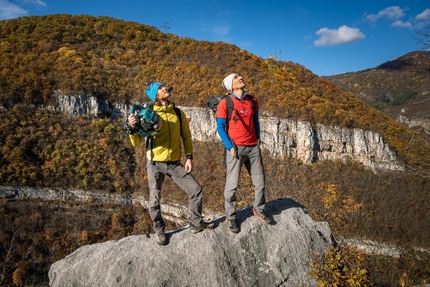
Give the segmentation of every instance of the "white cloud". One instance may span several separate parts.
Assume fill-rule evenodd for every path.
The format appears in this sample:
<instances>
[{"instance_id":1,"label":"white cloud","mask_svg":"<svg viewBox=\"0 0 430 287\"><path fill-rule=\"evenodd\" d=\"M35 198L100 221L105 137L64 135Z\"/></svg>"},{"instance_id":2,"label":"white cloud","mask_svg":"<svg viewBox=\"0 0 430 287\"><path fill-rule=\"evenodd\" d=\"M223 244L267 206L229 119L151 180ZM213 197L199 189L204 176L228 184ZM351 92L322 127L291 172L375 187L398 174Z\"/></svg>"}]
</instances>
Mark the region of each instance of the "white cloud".
<instances>
[{"instance_id":1,"label":"white cloud","mask_svg":"<svg viewBox=\"0 0 430 287\"><path fill-rule=\"evenodd\" d=\"M313 42L315 46L331 46L349 43L359 41L365 38L365 35L357 28L351 28L344 25L338 29L334 29L322 28L315 33L317 35L321 38Z\"/></svg>"},{"instance_id":2,"label":"white cloud","mask_svg":"<svg viewBox=\"0 0 430 287\"><path fill-rule=\"evenodd\" d=\"M253 44L253 42L248 42L246 43L241 43L238 45L242 47L243 46L252 46Z\"/></svg>"},{"instance_id":3,"label":"white cloud","mask_svg":"<svg viewBox=\"0 0 430 287\"><path fill-rule=\"evenodd\" d=\"M413 26L410 22L403 22L399 20L394 22L391 25L391 27L410 28L414 27Z\"/></svg>"},{"instance_id":4,"label":"white cloud","mask_svg":"<svg viewBox=\"0 0 430 287\"><path fill-rule=\"evenodd\" d=\"M371 14L366 16L366 19L372 22L375 22L384 17L393 20L397 20L405 16L404 10L405 11L408 9L402 9L398 6L392 6L384 9L380 11L376 14Z\"/></svg>"},{"instance_id":5,"label":"white cloud","mask_svg":"<svg viewBox=\"0 0 430 287\"><path fill-rule=\"evenodd\" d=\"M10 19L15 18L29 14L28 13L28 11L19 6L16 5L6 0L0 0L0 20Z\"/></svg>"},{"instance_id":6,"label":"white cloud","mask_svg":"<svg viewBox=\"0 0 430 287\"><path fill-rule=\"evenodd\" d=\"M44 1L38 0L29 0L30 3L42 6L47 7L47 5Z\"/></svg>"},{"instance_id":7,"label":"white cloud","mask_svg":"<svg viewBox=\"0 0 430 287\"><path fill-rule=\"evenodd\" d=\"M230 25L224 25L222 26L216 26L212 27L212 31L217 35L222 35L220 36L227 35L229 33L230 29Z\"/></svg>"},{"instance_id":8,"label":"white cloud","mask_svg":"<svg viewBox=\"0 0 430 287\"><path fill-rule=\"evenodd\" d=\"M419 14L415 17L417 20L428 21L430 20L430 9L427 9L425 10L421 13Z\"/></svg>"}]
</instances>

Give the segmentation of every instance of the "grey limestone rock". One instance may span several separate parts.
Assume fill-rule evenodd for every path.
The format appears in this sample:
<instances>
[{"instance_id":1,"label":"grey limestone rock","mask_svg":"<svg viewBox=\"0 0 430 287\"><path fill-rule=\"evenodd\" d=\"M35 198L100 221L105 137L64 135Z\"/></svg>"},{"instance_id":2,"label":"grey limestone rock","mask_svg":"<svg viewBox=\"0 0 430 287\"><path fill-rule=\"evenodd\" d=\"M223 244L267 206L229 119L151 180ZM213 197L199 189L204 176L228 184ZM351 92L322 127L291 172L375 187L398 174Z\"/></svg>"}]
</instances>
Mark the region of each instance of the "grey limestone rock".
<instances>
[{"instance_id":1,"label":"grey limestone rock","mask_svg":"<svg viewBox=\"0 0 430 287\"><path fill-rule=\"evenodd\" d=\"M397 160L396 155L390 148L382 136L375 132L358 129L350 129L339 127L332 127L321 125L312 126L309 122L275 118L261 112L260 116L261 134L261 145L263 149L267 149L272 156L295 158L307 164L322 160L354 160L375 171L380 170L392 170L399 171L404 170L403 164ZM77 114L108 115L112 118L126 118L131 105L123 104L111 104L91 96L63 96L58 90L55 95L58 105L47 108L52 110L65 112L72 116ZM189 122L193 140L205 142L221 142L216 130L216 124L213 112L209 108L189 107L180 107L186 115Z\"/></svg>"},{"instance_id":2,"label":"grey limestone rock","mask_svg":"<svg viewBox=\"0 0 430 287\"><path fill-rule=\"evenodd\" d=\"M119 240L84 246L51 266L49 273L50 287L83 286L125 286L129 287L138 286L274 286L318 286L313 278L308 274L310 258L308 254L313 251L322 254L334 244L330 229L326 222L315 222L302 206L290 199L280 199L266 204L266 209L272 220L272 225L266 225L250 213L250 208L240 210L237 217L241 227L240 233L234 234L227 230L223 217L217 219L217 228L192 235L187 228L167 233L168 245L160 247L154 240L153 235L133 235Z\"/></svg>"}]
</instances>

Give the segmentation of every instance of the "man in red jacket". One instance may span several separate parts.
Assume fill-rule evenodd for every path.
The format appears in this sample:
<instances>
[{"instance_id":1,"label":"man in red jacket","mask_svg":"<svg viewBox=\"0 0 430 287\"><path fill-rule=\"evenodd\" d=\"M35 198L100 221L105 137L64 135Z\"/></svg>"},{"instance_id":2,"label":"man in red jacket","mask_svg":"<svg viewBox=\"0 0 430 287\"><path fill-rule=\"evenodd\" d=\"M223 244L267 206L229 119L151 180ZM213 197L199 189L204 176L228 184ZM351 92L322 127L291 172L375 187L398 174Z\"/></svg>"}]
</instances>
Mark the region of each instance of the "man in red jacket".
<instances>
[{"instance_id":1,"label":"man in red jacket","mask_svg":"<svg viewBox=\"0 0 430 287\"><path fill-rule=\"evenodd\" d=\"M228 229L234 233L239 232L239 228L236 218L236 192L238 185L241 167L245 165L254 185L255 197L252 211L263 223L270 224L271 220L264 212L265 204L265 177L259 144L260 134L259 111L258 100L254 97L246 94L244 90L246 85L243 77L236 74L230 74L222 82L223 87L229 91L226 97L230 97L233 103L233 108L229 117L229 107L225 98L220 101L217 108L217 130L228 152L226 154L226 181L224 193L226 214L226 220Z\"/></svg>"}]
</instances>

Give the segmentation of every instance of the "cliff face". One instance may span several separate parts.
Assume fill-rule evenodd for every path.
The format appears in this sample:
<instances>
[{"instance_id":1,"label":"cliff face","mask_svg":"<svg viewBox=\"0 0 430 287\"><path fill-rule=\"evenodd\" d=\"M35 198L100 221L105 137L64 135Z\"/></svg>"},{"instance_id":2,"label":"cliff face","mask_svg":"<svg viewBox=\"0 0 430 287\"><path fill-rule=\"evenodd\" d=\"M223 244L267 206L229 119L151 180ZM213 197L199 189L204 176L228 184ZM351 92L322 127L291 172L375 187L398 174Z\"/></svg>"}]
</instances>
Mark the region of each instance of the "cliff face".
<instances>
[{"instance_id":1,"label":"cliff face","mask_svg":"<svg viewBox=\"0 0 430 287\"><path fill-rule=\"evenodd\" d=\"M150 236L140 235L130 236L119 240L84 246L51 266L49 273L50 286L128 286L249 286L318 286L313 278L308 274L310 261L309 252L314 252L321 255L334 243L327 223L313 221L303 207L289 199L281 199L266 204L266 210L272 219L273 225L265 225L256 217L251 215L249 208L239 211L237 217L241 227L240 233L234 235L228 231L224 223L225 217L217 219L217 228L192 235L187 228L168 233L168 246L159 246Z\"/></svg>"},{"instance_id":2,"label":"cliff face","mask_svg":"<svg viewBox=\"0 0 430 287\"><path fill-rule=\"evenodd\" d=\"M381 135L375 132L358 129L351 129L318 125L314 127L308 122L281 119L265 116L263 113L260 117L261 123L261 134L262 148L267 149L272 156L296 158L306 164L321 160L342 160L349 159L357 161L374 170L404 170L403 166L396 158L395 154L385 142ZM58 103L57 107L48 107L52 110L62 111L71 115L88 114L95 116L102 114L115 118L121 118L125 119L131 106L124 104L110 104L90 96L63 96L57 93L56 98ZM216 131L216 127L214 115L211 109L182 107L189 121L193 139L197 141L220 141Z\"/></svg>"}]
</instances>

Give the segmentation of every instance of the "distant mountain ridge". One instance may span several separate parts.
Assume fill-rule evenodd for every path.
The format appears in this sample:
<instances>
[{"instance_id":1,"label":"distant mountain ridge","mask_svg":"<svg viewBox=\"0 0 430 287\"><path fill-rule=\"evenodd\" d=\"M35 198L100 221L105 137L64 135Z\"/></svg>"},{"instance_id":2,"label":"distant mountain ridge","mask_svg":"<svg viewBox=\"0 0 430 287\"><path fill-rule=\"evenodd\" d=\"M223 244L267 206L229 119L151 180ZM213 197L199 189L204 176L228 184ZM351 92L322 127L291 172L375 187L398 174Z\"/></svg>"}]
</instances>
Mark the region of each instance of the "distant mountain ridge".
<instances>
[{"instance_id":1,"label":"distant mountain ridge","mask_svg":"<svg viewBox=\"0 0 430 287\"><path fill-rule=\"evenodd\" d=\"M376 67L376 69L397 71L400 72L404 72L408 71L415 72L429 72L430 66L430 52L426 51L413 51L415 52L408 53L404 55L394 59L386 62Z\"/></svg>"},{"instance_id":2,"label":"distant mountain ridge","mask_svg":"<svg viewBox=\"0 0 430 287\"><path fill-rule=\"evenodd\" d=\"M374 68L355 72L331 76L324 76L323 78L335 84L341 89L351 93L361 100L378 109L396 121L402 123L416 131L430 142L430 51L415 51L384 63Z\"/></svg>"}]
</instances>

